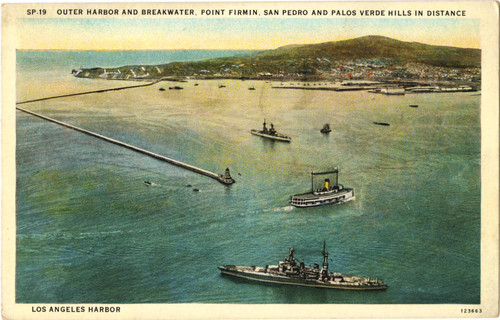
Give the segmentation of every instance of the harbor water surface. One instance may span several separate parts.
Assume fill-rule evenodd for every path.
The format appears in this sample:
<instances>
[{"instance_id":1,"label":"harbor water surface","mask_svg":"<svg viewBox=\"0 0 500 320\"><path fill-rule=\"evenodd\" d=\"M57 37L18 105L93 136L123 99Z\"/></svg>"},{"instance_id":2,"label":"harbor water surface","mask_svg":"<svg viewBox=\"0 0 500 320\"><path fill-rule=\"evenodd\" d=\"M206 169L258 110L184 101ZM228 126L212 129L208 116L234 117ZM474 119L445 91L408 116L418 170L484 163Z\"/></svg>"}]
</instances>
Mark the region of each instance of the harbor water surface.
<instances>
[{"instance_id":1,"label":"harbor water surface","mask_svg":"<svg viewBox=\"0 0 500 320\"><path fill-rule=\"evenodd\" d=\"M352 92L277 90L267 81L214 80L191 80L179 84L184 90L167 90L173 83L163 82L147 87L43 101L22 105L27 109L220 174L228 167L236 183L230 186L121 147L17 111L17 173L16 302L21 303L259 303L475 304L480 302L480 96L467 93L426 94L387 96L360 91ZM170 61L198 59L208 52L156 52L152 61L144 52L17 52L17 101L22 101L56 95L129 85L130 82L73 78L70 70L80 67L165 63ZM266 266L284 259L293 245L298 259L308 264L321 263L322 241L326 241L331 271L382 279L390 288L379 292L357 292L254 283L221 276L217 266L225 264ZM311 189L310 172L336 168L340 170L339 182L355 190L356 200L344 204L302 209L289 206L290 196ZM291 143L273 142L250 134L250 129L260 129L264 120L273 123L277 131L293 138ZM327 121L334 130L326 136L319 131ZM231 52L209 52L211 57ZM385 122L391 126L376 126L373 122Z\"/></svg>"}]
</instances>

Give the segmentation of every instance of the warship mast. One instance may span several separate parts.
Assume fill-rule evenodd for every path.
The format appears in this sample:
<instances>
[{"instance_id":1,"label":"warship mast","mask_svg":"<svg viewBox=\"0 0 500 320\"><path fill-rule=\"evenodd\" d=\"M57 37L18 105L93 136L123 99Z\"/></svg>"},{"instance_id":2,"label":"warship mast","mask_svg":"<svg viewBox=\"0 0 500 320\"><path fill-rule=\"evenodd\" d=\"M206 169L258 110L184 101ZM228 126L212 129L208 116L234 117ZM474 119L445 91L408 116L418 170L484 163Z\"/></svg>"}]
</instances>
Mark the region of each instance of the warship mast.
<instances>
[{"instance_id":1,"label":"warship mast","mask_svg":"<svg viewBox=\"0 0 500 320\"><path fill-rule=\"evenodd\" d=\"M323 257L323 262L321 272L321 276L323 280L328 280L328 254L326 251L326 243L324 240L323 253L322 251Z\"/></svg>"}]
</instances>

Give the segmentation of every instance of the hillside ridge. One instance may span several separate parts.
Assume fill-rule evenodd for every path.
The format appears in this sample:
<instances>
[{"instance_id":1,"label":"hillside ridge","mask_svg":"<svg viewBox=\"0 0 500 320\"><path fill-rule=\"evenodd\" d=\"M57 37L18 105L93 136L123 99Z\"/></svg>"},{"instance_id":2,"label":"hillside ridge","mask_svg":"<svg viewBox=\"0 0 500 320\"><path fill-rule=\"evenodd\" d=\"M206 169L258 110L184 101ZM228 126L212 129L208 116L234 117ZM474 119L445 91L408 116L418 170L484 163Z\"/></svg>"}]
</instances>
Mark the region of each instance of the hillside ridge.
<instances>
[{"instance_id":1,"label":"hillside ridge","mask_svg":"<svg viewBox=\"0 0 500 320\"><path fill-rule=\"evenodd\" d=\"M370 35L351 39L302 45L292 44L269 50L258 51L250 54L185 62L175 62L153 66L140 66L141 70L137 70L138 66L125 66L118 68L108 68L105 72L99 67L90 69L74 70L74 74L78 77L134 80L139 79L158 79L168 77L233 78L252 78L256 79L264 77L295 78L365 78L374 76L385 78L426 78L440 73L447 74L456 74L463 78L463 69L475 69L466 71L466 78L477 79L481 64L481 50L479 49L432 45L416 42L406 42L379 35Z\"/></svg>"}]
</instances>

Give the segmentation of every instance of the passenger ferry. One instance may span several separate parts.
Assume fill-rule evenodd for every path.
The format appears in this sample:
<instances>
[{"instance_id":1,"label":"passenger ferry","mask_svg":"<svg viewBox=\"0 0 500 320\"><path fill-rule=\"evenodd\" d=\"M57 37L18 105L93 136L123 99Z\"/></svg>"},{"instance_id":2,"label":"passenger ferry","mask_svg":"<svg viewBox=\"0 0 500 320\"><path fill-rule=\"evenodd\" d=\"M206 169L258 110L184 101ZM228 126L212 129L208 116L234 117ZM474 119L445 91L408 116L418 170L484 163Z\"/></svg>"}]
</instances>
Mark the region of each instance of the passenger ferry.
<instances>
[{"instance_id":1,"label":"passenger ferry","mask_svg":"<svg viewBox=\"0 0 500 320\"><path fill-rule=\"evenodd\" d=\"M290 204L296 207L311 207L330 204L342 203L356 199L355 198L353 188L347 188L338 183L338 169L332 170L334 171L311 173L311 192L294 195L291 198ZM321 175L329 175L331 174L335 174L335 184L331 185L329 179L325 179L322 187L314 190L314 176Z\"/></svg>"}]
</instances>

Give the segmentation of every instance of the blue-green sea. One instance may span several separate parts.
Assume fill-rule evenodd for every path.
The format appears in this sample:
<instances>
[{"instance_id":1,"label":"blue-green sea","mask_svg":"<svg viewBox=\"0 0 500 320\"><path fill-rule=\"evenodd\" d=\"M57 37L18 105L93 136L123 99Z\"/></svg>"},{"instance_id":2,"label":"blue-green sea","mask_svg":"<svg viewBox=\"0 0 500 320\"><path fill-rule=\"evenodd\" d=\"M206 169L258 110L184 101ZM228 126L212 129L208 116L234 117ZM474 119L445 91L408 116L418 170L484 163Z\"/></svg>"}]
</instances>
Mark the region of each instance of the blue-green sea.
<instances>
[{"instance_id":1,"label":"blue-green sea","mask_svg":"<svg viewBox=\"0 0 500 320\"><path fill-rule=\"evenodd\" d=\"M16 303L179 303L476 304L480 302L480 96L467 93L421 94L398 96L379 95L363 91L347 92L272 89L273 83L262 81L219 80L189 81L181 84L185 90L169 90L166 82L147 87L42 101L21 105L27 109L217 173L228 167L237 183L230 186L121 147L17 111L16 184ZM17 52L17 101L127 85L131 82L73 78L70 70L82 67L151 64L237 54L246 52L167 51L163 52ZM390 287L385 291L357 292L254 283L221 276L217 266L225 264L266 266L284 259L293 245L298 259L307 263L321 262L322 241L326 241L331 271L382 279ZM339 183L355 189L356 200L344 204L301 209L289 206L290 195L310 190L310 172L340 169ZM268 141L250 134L250 129L260 129L263 120L274 123L276 130L293 138L291 144ZM328 136L318 132L327 121L333 130ZM391 123L387 126L373 125L374 121Z\"/></svg>"}]
</instances>

